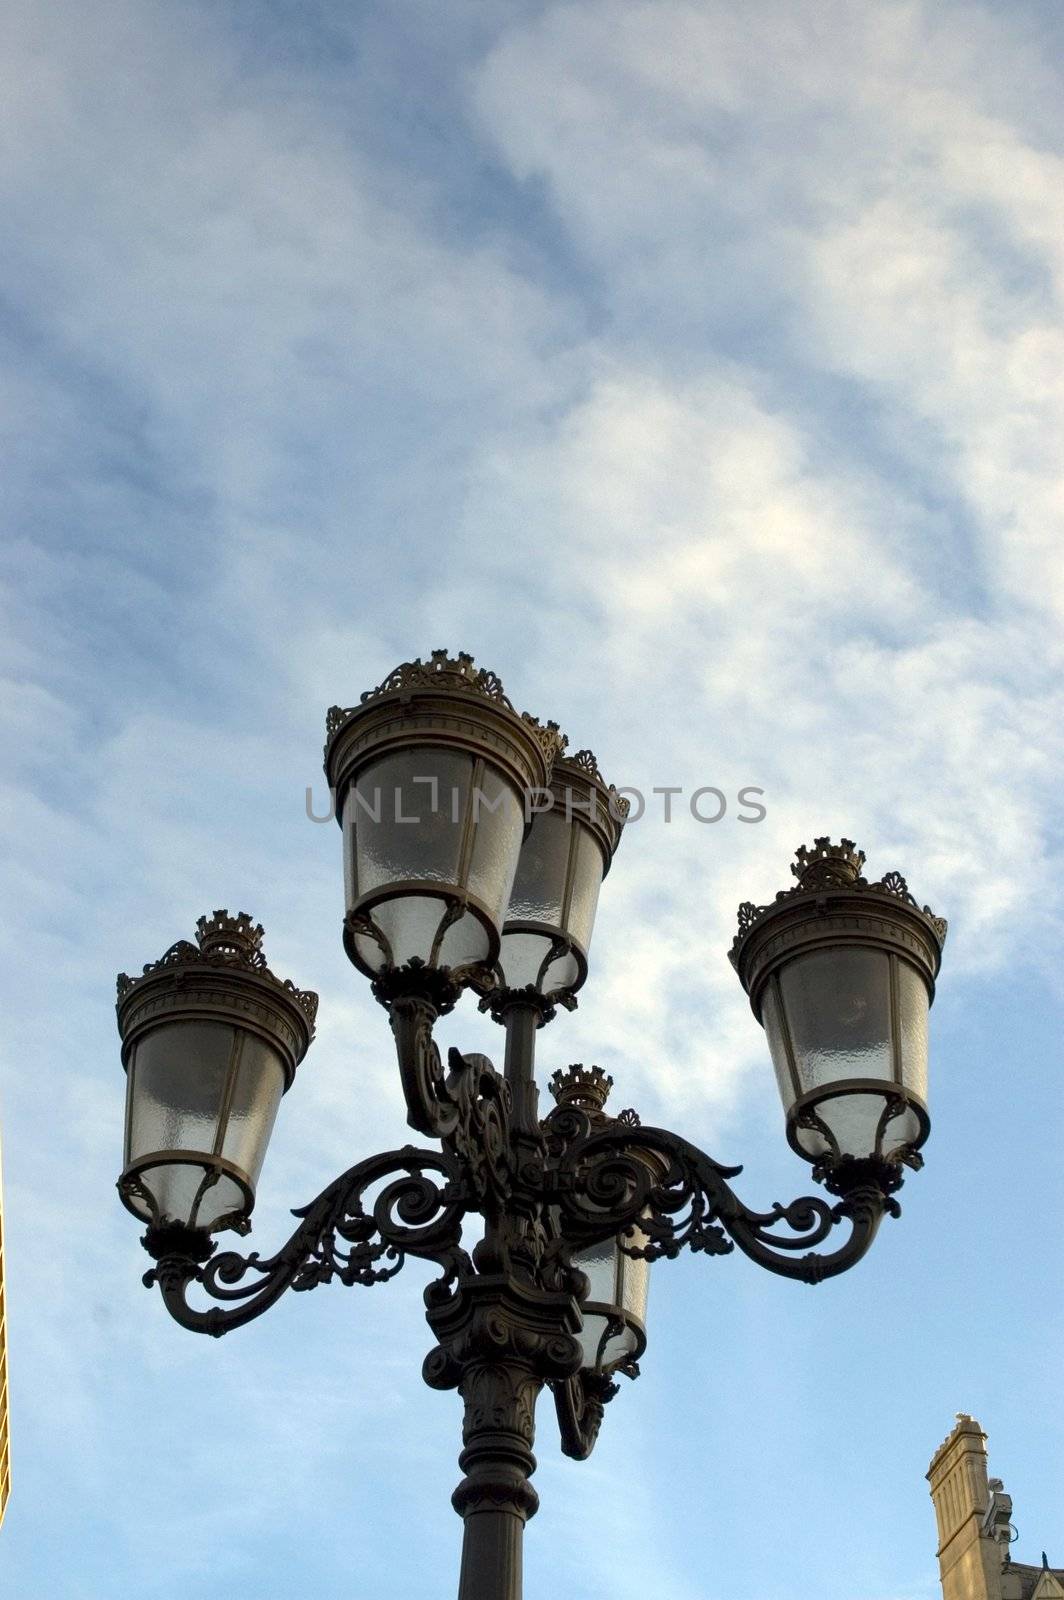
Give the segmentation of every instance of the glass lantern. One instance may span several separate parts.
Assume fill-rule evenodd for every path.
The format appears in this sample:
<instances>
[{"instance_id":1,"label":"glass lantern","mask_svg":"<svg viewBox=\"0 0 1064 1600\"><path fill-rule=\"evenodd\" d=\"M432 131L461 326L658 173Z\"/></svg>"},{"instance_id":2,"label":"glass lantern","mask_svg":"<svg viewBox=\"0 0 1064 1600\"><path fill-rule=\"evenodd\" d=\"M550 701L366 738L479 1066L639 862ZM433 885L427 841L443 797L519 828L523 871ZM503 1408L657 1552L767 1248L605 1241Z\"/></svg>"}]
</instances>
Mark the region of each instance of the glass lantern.
<instances>
[{"instance_id":1,"label":"glass lantern","mask_svg":"<svg viewBox=\"0 0 1064 1600\"><path fill-rule=\"evenodd\" d=\"M261 947L263 932L244 912L232 917L222 909L197 924L197 945L181 940L137 979L119 976L118 1019L127 1084L125 1159L119 1190L127 1209L154 1228L175 1227L207 1234L226 1229L247 1232L258 1178L279 1104L311 1042L318 996L277 979L268 969Z\"/></svg>"},{"instance_id":2,"label":"glass lantern","mask_svg":"<svg viewBox=\"0 0 1064 1600\"><path fill-rule=\"evenodd\" d=\"M588 953L601 883L610 867L629 808L628 802L604 782L593 754L586 750L554 762L549 807L536 812L521 851L503 930L497 972L502 988L513 991L530 988L548 998L565 1002L585 982L588 966Z\"/></svg>"},{"instance_id":3,"label":"glass lantern","mask_svg":"<svg viewBox=\"0 0 1064 1600\"><path fill-rule=\"evenodd\" d=\"M647 1247L649 1240L637 1224L620 1234L577 1249L571 1254L572 1265L588 1278L588 1294L581 1304L583 1326L579 1337L582 1353L582 1372L607 1376L619 1370L635 1377L635 1365L646 1348L646 1315L650 1262L626 1253L627 1249ZM588 1117L593 1133L614 1126L621 1120L608 1115L604 1109L613 1081L601 1068L577 1063L553 1075L549 1086L560 1110L578 1109ZM664 1175L660 1157L650 1150L632 1153L658 1175Z\"/></svg>"},{"instance_id":4,"label":"glass lantern","mask_svg":"<svg viewBox=\"0 0 1064 1600\"><path fill-rule=\"evenodd\" d=\"M608 1374L637 1362L646 1348L645 1318L649 1283L649 1262L622 1253L618 1239L614 1238L573 1253L572 1262L589 1280L588 1298L582 1303L583 1329L579 1337L583 1356L582 1370ZM630 1246L646 1245L646 1236L636 1227L623 1241Z\"/></svg>"},{"instance_id":5,"label":"glass lantern","mask_svg":"<svg viewBox=\"0 0 1064 1600\"><path fill-rule=\"evenodd\" d=\"M844 1162L870 1164L897 1172L902 1164L920 1166L919 1150L927 1138L928 1016L946 932L945 922L917 904L897 872L872 885L860 876L865 857L848 839L837 846L819 838L811 851L802 846L792 869L799 883L766 908L743 906L732 958L767 1037L793 1148L830 1180Z\"/></svg>"},{"instance_id":6,"label":"glass lantern","mask_svg":"<svg viewBox=\"0 0 1064 1600\"><path fill-rule=\"evenodd\" d=\"M428 662L404 663L353 709L329 711L325 768L343 835L346 912L344 945L355 966L372 978L417 964L454 973L460 982L487 972L498 956L501 928L527 824L526 794L545 787L560 740L557 729L516 713L494 674L474 668L471 656L435 651Z\"/></svg>"}]
</instances>

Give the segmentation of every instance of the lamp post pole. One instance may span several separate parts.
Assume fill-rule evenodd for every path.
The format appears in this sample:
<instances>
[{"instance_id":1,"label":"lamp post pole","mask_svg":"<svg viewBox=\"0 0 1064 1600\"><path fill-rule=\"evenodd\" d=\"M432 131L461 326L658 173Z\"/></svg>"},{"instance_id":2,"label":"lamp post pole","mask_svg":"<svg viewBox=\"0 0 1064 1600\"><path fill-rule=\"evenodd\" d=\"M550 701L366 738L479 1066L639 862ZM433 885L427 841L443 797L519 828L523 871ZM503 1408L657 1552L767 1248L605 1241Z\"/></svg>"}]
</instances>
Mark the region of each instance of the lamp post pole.
<instances>
[{"instance_id":1,"label":"lamp post pole","mask_svg":"<svg viewBox=\"0 0 1064 1600\"><path fill-rule=\"evenodd\" d=\"M504 1077L510 1089L514 1105L514 1125L534 1136L538 1133L538 1093L534 1077L536 1031L543 1021L543 1008L523 998L511 1002L495 1012L503 1022L505 1033Z\"/></svg>"},{"instance_id":2,"label":"lamp post pole","mask_svg":"<svg viewBox=\"0 0 1064 1600\"><path fill-rule=\"evenodd\" d=\"M573 1294L545 1291L535 1284L535 1246L529 1235L535 1224L538 1204L511 1191L509 1208L492 1206L485 1214L485 1236L472 1253L477 1280L429 1322L440 1343L423 1367L426 1379L433 1387L457 1386L463 1402L463 1449L458 1461L464 1475L451 1500L464 1523L458 1600L521 1600L524 1526L537 1510L540 1499L529 1480L537 1467L533 1450L537 1402L545 1382L552 1377L571 1377L578 1368L580 1315ZM541 1138L534 1073L535 1035L545 1010L528 997L504 992L496 998L495 1013L505 1028L504 1076L499 1094L510 1107L511 1136L516 1159L532 1157Z\"/></svg>"},{"instance_id":3,"label":"lamp post pole","mask_svg":"<svg viewBox=\"0 0 1064 1600\"><path fill-rule=\"evenodd\" d=\"M926 1138L927 1017L946 928L894 872L870 884L855 846L821 839L797 855L794 886L766 906L742 905L731 958L768 1038L793 1146L830 1193L755 1212L730 1187L740 1168L723 1167L680 1135L604 1111L610 1080L597 1066L554 1073L555 1108L541 1120L535 1073L535 1038L584 983L596 899L624 826L624 808L587 750L568 758L556 726L517 716L494 675L436 651L429 662L405 663L352 710L330 712L326 763L345 837L345 946L389 1015L410 1125L431 1142L360 1160L297 1213L297 1229L272 1257L217 1250L214 1233L248 1231L257 1179L276 1111L312 1039L318 998L271 973L251 917L217 911L135 978L119 977L118 1019L128 1083L122 1202L147 1225L142 1241L156 1263L145 1276L181 1326L218 1337L260 1315L284 1293L330 1282L369 1285L394 1277L409 1255L435 1262L440 1272L423 1294L434 1341L422 1371L431 1388L457 1390L463 1403L462 1479L451 1498L464 1523L459 1600L521 1600L523 1527L537 1509L533 1450L537 1399L550 1386L564 1452L581 1460L591 1453L619 1375L635 1376L643 1346L648 1264L690 1250L715 1257L737 1249L771 1271L811 1284L848 1269L865 1254ZM433 1028L470 987L507 1033L502 1073L482 1054L438 1053ZM409 829L417 785L431 793L432 807ZM463 1225L474 1218L482 1234L470 1254L463 1246ZM552 805L523 805L521 784ZM840 1227L842 1243L818 1249Z\"/></svg>"}]
</instances>

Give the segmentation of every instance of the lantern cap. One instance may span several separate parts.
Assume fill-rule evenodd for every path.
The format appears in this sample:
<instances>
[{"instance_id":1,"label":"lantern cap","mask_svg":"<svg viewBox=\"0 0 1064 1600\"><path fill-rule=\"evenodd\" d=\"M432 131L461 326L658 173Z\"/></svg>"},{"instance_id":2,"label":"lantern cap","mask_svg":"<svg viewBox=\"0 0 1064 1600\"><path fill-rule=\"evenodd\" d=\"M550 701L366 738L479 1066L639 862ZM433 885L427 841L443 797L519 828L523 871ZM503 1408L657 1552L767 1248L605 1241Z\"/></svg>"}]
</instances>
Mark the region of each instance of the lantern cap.
<instances>
[{"instance_id":1,"label":"lantern cap","mask_svg":"<svg viewBox=\"0 0 1064 1600\"><path fill-rule=\"evenodd\" d=\"M196 925L196 945L185 939L172 944L157 961L145 965L136 978L121 972L117 978L117 995L120 1008L129 993L145 980L166 973L169 969L224 968L251 973L284 990L304 1015L312 1033L318 1006L318 995L312 991L299 989L291 980L280 980L269 968L262 947L264 930L246 911L232 915L223 907L199 918Z\"/></svg>"},{"instance_id":2,"label":"lantern cap","mask_svg":"<svg viewBox=\"0 0 1064 1600\"><path fill-rule=\"evenodd\" d=\"M281 1054L287 1089L314 1036L318 995L272 973L261 946L264 930L245 912L232 915L223 908L197 920L196 943L179 939L157 961L146 964L138 977L120 973L117 979L117 1023L122 1042L122 1062L127 1069L137 1041L158 1027L183 1022L222 1021L257 1034Z\"/></svg>"},{"instance_id":3,"label":"lantern cap","mask_svg":"<svg viewBox=\"0 0 1064 1600\"><path fill-rule=\"evenodd\" d=\"M452 656L446 648L433 650L425 662L420 657L399 664L374 688L363 693L357 706L346 708L334 705L326 712L326 766L336 735L360 712L380 701L395 697L404 705L409 704L414 696L426 690L473 697L486 701L519 718L526 725L542 752L548 770L567 742L555 721L542 722L530 713L517 713L498 675L489 669L475 667L474 656L463 651Z\"/></svg>"},{"instance_id":4,"label":"lantern cap","mask_svg":"<svg viewBox=\"0 0 1064 1600\"><path fill-rule=\"evenodd\" d=\"M593 750L584 748L571 755L563 752L555 762L551 778L555 808L563 810L566 817L573 813L579 815L599 841L604 860L604 876L608 873L630 811L630 801L604 778Z\"/></svg>"},{"instance_id":5,"label":"lantern cap","mask_svg":"<svg viewBox=\"0 0 1064 1600\"><path fill-rule=\"evenodd\" d=\"M871 911L873 897L879 898L882 906L905 906L925 920L940 953L947 934L948 922L934 914L929 906L920 906L901 873L895 870L889 872L872 884L860 873L867 857L850 839L842 839L837 845L826 836L815 839L812 847L798 846L790 869L797 881L791 888L779 891L772 902L759 906L747 900L738 907L738 930L728 954L733 966L741 972L740 957L750 933L789 909L793 902L812 897L828 897L841 903L846 897L859 897L865 910Z\"/></svg>"},{"instance_id":6,"label":"lantern cap","mask_svg":"<svg viewBox=\"0 0 1064 1600\"><path fill-rule=\"evenodd\" d=\"M573 755L562 752L557 759L556 770L558 778L574 770L589 778L605 792L608 812L615 824L618 836L630 813L631 802L619 793L615 785L608 783L601 771L598 761L593 751L587 748L576 751Z\"/></svg>"},{"instance_id":7,"label":"lantern cap","mask_svg":"<svg viewBox=\"0 0 1064 1600\"><path fill-rule=\"evenodd\" d=\"M338 797L337 820L342 823L342 794L367 764L385 755L428 746L456 750L482 757L502 769L519 792L548 784L553 762L567 742L555 722L542 723L529 713L517 713L496 673L475 667L472 655L462 652L453 657L444 649L433 651L428 659L403 662L351 707L332 706L327 713L324 765L328 783Z\"/></svg>"}]
</instances>

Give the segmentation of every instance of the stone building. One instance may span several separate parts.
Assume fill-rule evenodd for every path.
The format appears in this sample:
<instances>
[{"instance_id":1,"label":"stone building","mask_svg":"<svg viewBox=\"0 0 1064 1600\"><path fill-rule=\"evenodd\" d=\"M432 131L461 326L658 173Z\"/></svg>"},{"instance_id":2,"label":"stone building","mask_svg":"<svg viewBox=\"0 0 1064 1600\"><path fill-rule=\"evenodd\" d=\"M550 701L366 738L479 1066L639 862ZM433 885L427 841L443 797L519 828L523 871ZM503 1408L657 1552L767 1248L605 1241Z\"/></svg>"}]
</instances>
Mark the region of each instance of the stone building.
<instances>
[{"instance_id":1,"label":"stone building","mask_svg":"<svg viewBox=\"0 0 1064 1600\"><path fill-rule=\"evenodd\" d=\"M938 1524L938 1554L943 1600L1064 1600L1064 1568L1051 1568L1044 1553L1038 1566L1012 1561L1011 1546L1017 1534L1011 1523L1012 1502L1000 1479L988 1477L986 1437L977 1421L962 1412L952 1432L935 1453L927 1475Z\"/></svg>"}]
</instances>

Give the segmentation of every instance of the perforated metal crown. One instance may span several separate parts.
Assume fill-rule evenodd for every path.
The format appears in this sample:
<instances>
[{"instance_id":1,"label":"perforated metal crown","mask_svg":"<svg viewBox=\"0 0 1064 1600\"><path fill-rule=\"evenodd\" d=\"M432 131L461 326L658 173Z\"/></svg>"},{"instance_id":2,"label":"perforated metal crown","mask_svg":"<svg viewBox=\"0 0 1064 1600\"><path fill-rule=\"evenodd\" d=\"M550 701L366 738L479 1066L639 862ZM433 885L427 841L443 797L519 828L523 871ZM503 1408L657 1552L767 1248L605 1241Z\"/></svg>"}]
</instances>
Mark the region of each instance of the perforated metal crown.
<instances>
[{"instance_id":1,"label":"perforated metal crown","mask_svg":"<svg viewBox=\"0 0 1064 1600\"><path fill-rule=\"evenodd\" d=\"M804 888L847 886L858 881L866 859L864 852L856 847L853 840L843 839L836 845L827 836L815 839L812 849L801 844L795 852L796 860L791 866L792 874Z\"/></svg>"},{"instance_id":2,"label":"perforated metal crown","mask_svg":"<svg viewBox=\"0 0 1064 1600\"><path fill-rule=\"evenodd\" d=\"M265 966L261 949L264 932L262 925L254 922L250 914L242 912L232 915L224 908L214 911L210 917L202 916L196 921L197 941L203 955L230 956L237 959L242 958L252 965L261 964L254 958L259 957Z\"/></svg>"},{"instance_id":3,"label":"perforated metal crown","mask_svg":"<svg viewBox=\"0 0 1064 1600\"><path fill-rule=\"evenodd\" d=\"M552 1095L560 1106L574 1106L581 1110L601 1112L604 1108L614 1081L603 1069L596 1065L586 1067L581 1063L574 1063L564 1070L559 1069L552 1075L549 1085Z\"/></svg>"}]
</instances>

